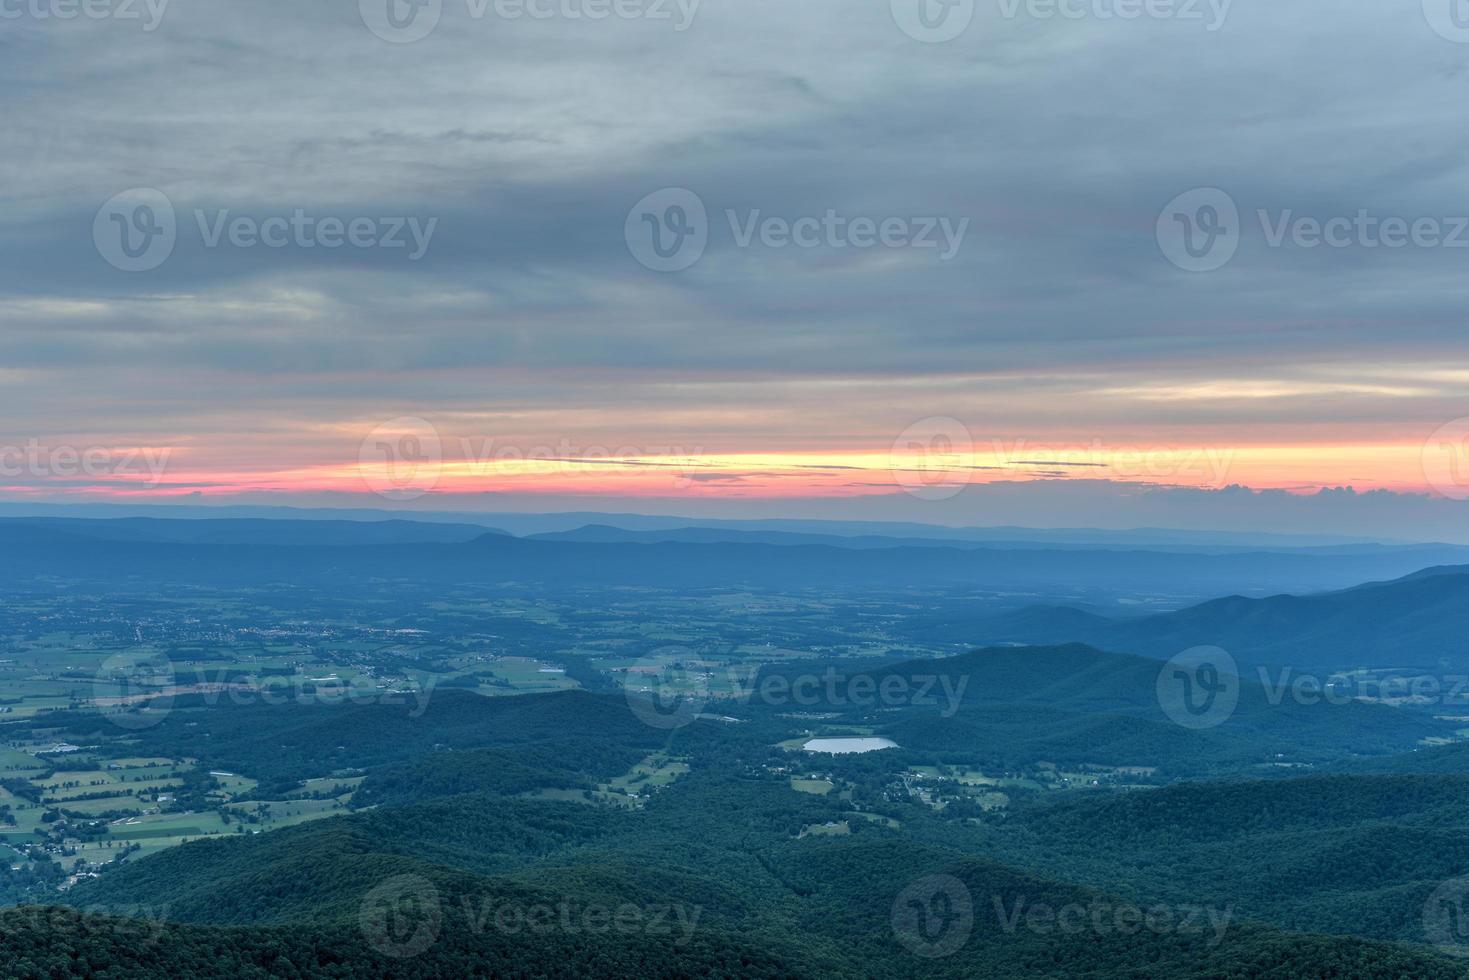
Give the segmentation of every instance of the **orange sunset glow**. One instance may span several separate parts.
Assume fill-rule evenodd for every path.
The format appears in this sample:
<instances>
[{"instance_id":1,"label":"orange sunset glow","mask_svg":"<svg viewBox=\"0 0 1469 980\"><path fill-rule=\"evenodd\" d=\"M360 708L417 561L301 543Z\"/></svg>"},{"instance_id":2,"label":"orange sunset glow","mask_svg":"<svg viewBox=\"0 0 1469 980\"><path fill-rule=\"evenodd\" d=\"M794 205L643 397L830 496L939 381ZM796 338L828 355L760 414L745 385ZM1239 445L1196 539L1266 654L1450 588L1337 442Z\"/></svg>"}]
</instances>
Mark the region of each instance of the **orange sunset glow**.
<instances>
[{"instance_id":1,"label":"orange sunset glow","mask_svg":"<svg viewBox=\"0 0 1469 980\"><path fill-rule=\"evenodd\" d=\"M626 445L558 456L552 446L501 446L475 452L473 439L441 438L430 445L399 433L387 441L364 446L358 458L300 466L262 462L246 467L213 464L189 446L111 452L109 464L70 480L64 471L8 485L0 477L0 491L18 495L51 494L129 498L328 492L368 497L411 491L421 494L531 493L574 496L811 498L956 491L971 485L1048 480L1098 480L1216 490L1232 485L1306 493L1329 487L1434 494L1444 479L1469 486L1469 467L1457 468L1454 460L1462 445L1400 442L1359 445L1176 446L1043 443L1020 440L964 445L945 440L862 451L820 452L692 452L664 449L644 453Z\"/></svg>"}]
</instances>

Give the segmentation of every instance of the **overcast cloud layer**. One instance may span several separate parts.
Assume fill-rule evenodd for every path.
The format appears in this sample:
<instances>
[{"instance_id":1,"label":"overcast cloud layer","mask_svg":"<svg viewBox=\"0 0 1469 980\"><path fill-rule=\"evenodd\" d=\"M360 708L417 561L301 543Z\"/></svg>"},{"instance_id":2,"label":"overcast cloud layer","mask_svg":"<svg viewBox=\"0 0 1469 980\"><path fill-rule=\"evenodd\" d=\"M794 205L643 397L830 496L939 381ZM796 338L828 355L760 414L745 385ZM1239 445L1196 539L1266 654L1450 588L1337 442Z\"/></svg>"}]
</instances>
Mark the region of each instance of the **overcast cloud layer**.
<instances>
[{"instance_id":1,"label":"overcast cloud layer","mask_svg":"<svg viewBox=\"0 0 1469 980\"><path fill-rule=\"evenodd\" d=\"M926 44L916 3L623 0L623 16L589 19L599 0L556 0L516 17L523 5L444 0L409 19L405 0L171 0L60 20L68 0L0 0L0 197L0 442L174 446L190 472L286 470L355 458L363 435L385 419L412 414L456 433L581 445L698 447L720 453L885 451L917 419L960 418L979 440L1025 438L1048 444L1343 447L1318 475L1309 459L1270 483L1433 489L1372 457L1372 446L1417 446L1468 411L1469 38L1434 0L1062 2L1068 18L1041 2L978 1L962 35ZM665 187L690 190L707 212L708 246L686 270L659 273L639 262L636 203ZM138 187L161 191L176 215L176 243L156 269L122 271L112 222L103 204ZM368 219L375 236L394 228L404 247L313 247L295 231L281 248L229 238L231 218L256 226L300 214L300 221ZM1218 251L1190 258L1167 230L1210 217L1187 191L1218 187L1238 210ZM811 247L775 245L758 221L826 218ZM855 218L933 238L936 247L859 245ZM1313 247L1300 219L1352 219L1339 244ZM1413 229L1406 246L1383 243L1386 218ZM1051 523L1087 523L1084 507ZM138 218L135 195L114 212Z\"/></svg>"}]
</instances>

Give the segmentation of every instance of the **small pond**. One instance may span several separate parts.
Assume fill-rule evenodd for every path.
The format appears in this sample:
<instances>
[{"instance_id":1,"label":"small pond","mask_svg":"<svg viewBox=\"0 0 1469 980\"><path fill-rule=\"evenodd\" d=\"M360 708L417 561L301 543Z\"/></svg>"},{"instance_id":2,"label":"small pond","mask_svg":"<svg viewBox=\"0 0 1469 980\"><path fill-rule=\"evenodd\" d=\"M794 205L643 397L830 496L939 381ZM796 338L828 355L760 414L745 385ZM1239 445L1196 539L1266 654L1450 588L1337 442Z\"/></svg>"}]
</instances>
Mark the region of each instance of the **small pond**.
<instances>
[{"instance_id":1,"label":"small pond","mask_svg":"<svg viewBox=\"0 0 1469 980\"><path fill-rule=\"evenodd\" d=\"M898 748L897 743L883 737L833 737L829 738L817 738L807 741L803 747L805 751L817 753L840 754L864 753L889 748Z\"/></svg>"}]
</instances>

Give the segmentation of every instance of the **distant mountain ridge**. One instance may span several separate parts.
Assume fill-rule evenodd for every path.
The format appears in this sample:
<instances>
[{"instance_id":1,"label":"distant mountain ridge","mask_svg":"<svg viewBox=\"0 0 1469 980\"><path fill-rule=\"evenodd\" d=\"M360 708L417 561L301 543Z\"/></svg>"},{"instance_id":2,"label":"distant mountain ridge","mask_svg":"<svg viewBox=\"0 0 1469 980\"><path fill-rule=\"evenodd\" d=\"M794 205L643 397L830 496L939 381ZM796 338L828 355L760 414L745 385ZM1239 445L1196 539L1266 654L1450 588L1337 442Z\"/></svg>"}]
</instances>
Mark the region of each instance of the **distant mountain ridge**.
<instances>
[{"instance_id":1,"label":"distant mountain ridge","mask_svg":"<svg viewBox=\"0 0 1469 980\"><path fill-rule=\"evenodd\" d=\"M462 543L488 534L505 535L502 531L477 525L417 522L405 520L369 521L324 520L271 520L256 518L192 520L129 517L105 519L64 518L0 518L0 534L15 533L15 529L28 527L62 532L75 537L124 542L188 544L250 544L292 546L347 546L410 543Z\"/></svg>"},{"instance_id":2,"label":"distant mountain ridge","mask_svg":"<svg viewBox=\"0 0 1469 980\"><path fill-rule=\"evenodd\" d=\"M885 533L845 533L762 528L756 529L718 525L691 525L644 529L633 529L611 524L593 523L566 530L533 533L524 536L538 540L592 543L729 543L787 545L820 545L858 549L909 547L940 547L967 550L1140 550L1159 553L1235 554L1264 552L1348 556L1403 556L1421 564L1469 559L1469 548L1454 545L1357 543L1307 543L1282 536L1278 540L1254 541L1254 535L1231 543L1219 535L1141 530L1130 532L1074 531L1066 532L1017 528L954 528L949 533L905 534L911 528L897 524Z\"/></svg>"},{"instance_id":3,"label":"distant mountain ridge","mask_svg":"<svg viewBox=\"0 0 1469 980\"><path fill-rule=\"evenodd\" d=\"M661 531L693 527L746 533L771 532L846 537L881 537L1062 545L1099 545L1128 548L1213 547L1266 550L1339 547L1402 546L1451 547L1469 554L1469 546L1437 545L1362 536L1140 527L1122 529L947 525L896 521L782 518L723 518L592 511L556 512L461 511L236 505L37 503L0 502L0 518L19 519L50 518L81 519L141 518L163 520L205 520L254 519L274 521L338 521L366 523L400 520L415 523L448 523L497 528L520 536L574 531L592 524L634 531Z\"/></svg>"},{"instance_id":4,"label":"distant mountain ridge","mask_svg":"<svg viewBox=\"0 0 1469 980\"><path fill-rule=\"evenodd\" d=\"M1402 575L1424 567L1420 551L1374 548L1348 553L1242 551L1213 554L1142 550L913 546L850 548L821 543L773 544L766 541L700 541L606 542L514 537L477 526L415 523L180 521L174 522L11 519L0 521L0 544L14 560L0 565L0 584L15 587L44 580L85 580L142 589L182 582L229 588L274 583L314 586L405 579L419 584L516 582L551 587L611 587L808 589L975 589L1034 597L1083 598L1089 592L1160 597L1176 604L1230 592L1265 594L1343 588L1363 581ZM953 642L971 645L986 638L960 630Z\"/></svg>"},{"instance_id":5,"label":"distant mountain ridge","mask_svg":"<svg viewBox=\"0 0 1469 980\"><path fill-rule=\"evenodd\" d=\"M1358 666L1469 669L1469 565L1424 569L1392 581L1372 583L1328 593L1250 598L1236 595L1210 601L1186 609L1123 621L1068 608L1033 608L969 623L946 624L938 633L962 633L973 642L1052 643L1073 641L1165 659L1194 646L1221 646L1241 663L1336 669Z\"/></svg>"}]
</instances>

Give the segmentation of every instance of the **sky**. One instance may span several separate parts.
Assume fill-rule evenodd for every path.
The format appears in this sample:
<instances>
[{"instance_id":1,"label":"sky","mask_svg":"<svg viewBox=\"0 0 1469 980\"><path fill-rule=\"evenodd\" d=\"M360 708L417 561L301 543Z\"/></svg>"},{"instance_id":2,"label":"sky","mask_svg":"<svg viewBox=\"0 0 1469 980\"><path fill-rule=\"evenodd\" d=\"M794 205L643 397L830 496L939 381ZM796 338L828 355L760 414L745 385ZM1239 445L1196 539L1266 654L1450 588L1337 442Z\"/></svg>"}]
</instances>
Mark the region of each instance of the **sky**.
<instances>
[{"instance_id":1,"label":"sky","mask_svg":"<svg viewBox=\"0 0 1469 980\"><path fill-rule=\"evenodd\" d=\"M1457 539L1469 513L1469 142L1469 17L1450 0L845 0L321 0L0 0L0 499L546 509L595 501L629 511L862 516L1064 526L1238 526Z\"/></svg>"}]
</instances>

